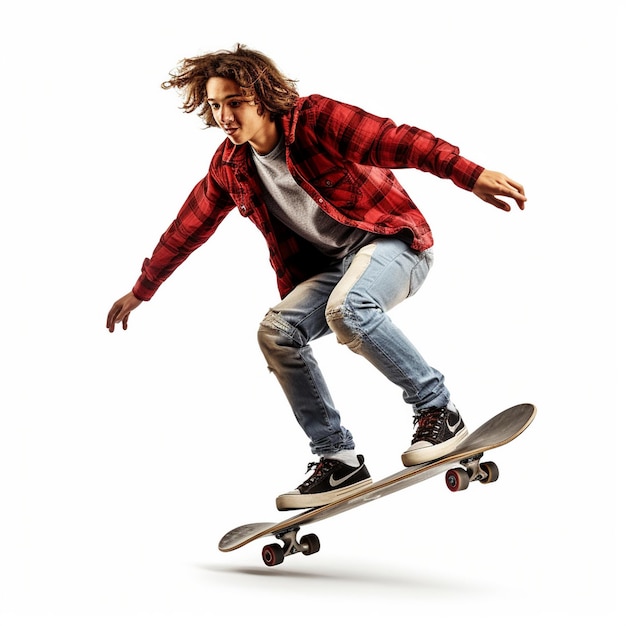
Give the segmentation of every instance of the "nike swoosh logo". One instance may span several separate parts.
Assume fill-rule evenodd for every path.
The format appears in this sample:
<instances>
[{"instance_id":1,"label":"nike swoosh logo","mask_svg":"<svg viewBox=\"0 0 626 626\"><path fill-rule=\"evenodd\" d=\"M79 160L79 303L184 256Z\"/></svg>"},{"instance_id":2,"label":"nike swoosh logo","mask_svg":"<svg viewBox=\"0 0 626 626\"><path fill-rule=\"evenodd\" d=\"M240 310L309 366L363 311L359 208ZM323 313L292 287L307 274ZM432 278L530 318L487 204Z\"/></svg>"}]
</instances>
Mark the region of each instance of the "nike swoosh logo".
<instances>
[{"instance_id":1,"label":"nike swoosh logo","mask_svg":"<svg viewBox=\"0 0 626 626\"><path fill-rule=\"evenodd\" d=\"M447 425L450 431L450 432L454 434L458 429L461 423L461 421L460 416L459 418L456 423L457 424L451 425L449 419L448 420Z\"/></svg>"},{"instance_id":2,"label":"nike swoosh logo","mask_svg":"<svg viewBox=\"0 0 626 626\"><path fill-rule=\"evenodd\" d=\"M331 487L336 487L342 484L358 473L361 470L362 466L359 466L351 473L342 478L335 480L333 475L330 476L329 481Z\"/></svg>"}]
</instances>

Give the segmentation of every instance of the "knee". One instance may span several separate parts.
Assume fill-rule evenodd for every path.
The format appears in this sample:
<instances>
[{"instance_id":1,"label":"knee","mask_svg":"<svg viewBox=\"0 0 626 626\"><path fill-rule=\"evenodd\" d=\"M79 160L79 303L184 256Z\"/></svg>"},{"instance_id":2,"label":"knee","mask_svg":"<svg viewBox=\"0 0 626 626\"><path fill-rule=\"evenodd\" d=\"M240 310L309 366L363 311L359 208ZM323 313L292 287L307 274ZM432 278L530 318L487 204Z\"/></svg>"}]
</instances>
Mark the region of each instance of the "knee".
<instances>
[{"instance_id":1,"label":"knee","mask_svg":"<svg viewBox=\"0 0 626 626\"><path fill-rule=\"evenodd\" d=\"M325 312L327 324L336 337L339 343L345 345L352 350L358 349L361 344L360 322L357 315L353 309L345 304L340 305L342 306L328 307Z\"/></svg>"},{"instance_id":2,"label":"knee","mask_svg":"<svg viewBox=\"0 0 626 626\"><path fill-rule=\"evenodd\" d=\"M265 316L258 327L257 338L261 350L266 354L273 351L273 349L276 345L279 337L279 329L278 327L279 315L270 310Z\"/></svg>"},{"instance_id":3,"label":"knee","mask_svg":"<svg viewBox=\"0 0 626 626\"><path fill-rule=\"evenodd\" d=\"M270 310L263 319L260 324L257 333L257 340L262 351L268 360L272 357L276 357L279 352L298 346L298 334L296 329L283 319L280 313Z\"/></svg>"}]
</instances>

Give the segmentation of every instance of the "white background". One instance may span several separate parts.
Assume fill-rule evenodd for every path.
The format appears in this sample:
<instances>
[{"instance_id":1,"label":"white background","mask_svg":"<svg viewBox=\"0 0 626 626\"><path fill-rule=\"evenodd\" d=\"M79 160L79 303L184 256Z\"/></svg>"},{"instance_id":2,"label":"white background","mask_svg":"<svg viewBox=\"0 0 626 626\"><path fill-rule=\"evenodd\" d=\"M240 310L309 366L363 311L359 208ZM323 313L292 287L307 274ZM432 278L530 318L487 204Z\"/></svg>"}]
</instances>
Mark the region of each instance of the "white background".
<instances>
[{"instance_id":1,"label":"white background","mask_svg":"<svg viewBox=\"0 0 626 626\"><path fill-rule=\"evenodd\" d=\"M624 31L613 2L398 1L236 2L38 2L9 3L2 10L2 186L2 383L0 423L0 621L4 624L206 624L217 618L310 624L338 619L427 619L442 625L475 618L485 624L519 624L544 618L552 623L573 616L617 624L616 589L623 583L616 503L624 497L616 443L623 435L623 400L617 397L617 178L623 171L617 159L616 33ZM394 318L446 378L470 430L512 403L534 402L539 408L535 422L521 438L489 455L500 465L501 481L452 495L438 478L318 525L323 550L314 557L295 556L273 570L260 562L260 541L228 555L216 550L221 535L240 523L280 519L272 500L301 481L309 449L256 346L256 324L278 297L261 235L236 213L168 281L151 301L132 313L128 332L107 333L104 318L113 301L131 289L146 258L205 168L222 135L180 111L178 95L159 86L181 58L232 46L238 41L268 53L305 94L318 92L424 128L460 146L464 156L523 182L529 199L526 211L504 214L445 181L411 170L398 175L429 220L436 236L437 262L421 293L392 313ZM336 399L375 479L397 470L411 435L410 411L380 375L330 338L319 342L316 350Z\"/></svg>"}]
</instances>

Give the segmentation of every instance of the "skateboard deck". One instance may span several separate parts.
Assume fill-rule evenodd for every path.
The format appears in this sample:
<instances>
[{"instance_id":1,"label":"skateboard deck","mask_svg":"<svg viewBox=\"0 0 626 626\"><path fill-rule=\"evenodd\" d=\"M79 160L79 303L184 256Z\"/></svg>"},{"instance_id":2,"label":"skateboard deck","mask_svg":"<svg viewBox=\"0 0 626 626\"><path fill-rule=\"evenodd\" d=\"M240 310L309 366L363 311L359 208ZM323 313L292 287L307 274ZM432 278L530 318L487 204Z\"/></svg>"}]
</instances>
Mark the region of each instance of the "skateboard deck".
<instances>
[{"instance_id":1,"label":"skateboard deck","mask_svg":"<svg viewBox=\"0 0 626 626\"><path fill-rule=\"evenodd\" d=\"M320 546L318 537L312 533L298 539L297 534L302 526L326 519L446 472L446 484L451 491L459 491L468 487L471 482L491 483L498 479L499 471L494 462L480 462L485 452L504 445L518 437L532 422L536 413L536 407L531 404L519 404L503 411L486 422L471 434L450 454L430 462L405 469L364 487L333 503L302 511L280 522L266 522L246 524L233 529L224 535L219 543L219 550L225 552L233 551L261 537L274 536L284 544L275 543L264 546L261 557L267 566L279 565L286 556L300 552L307 555L317 552Z\"/></svg>"}]
</instances>

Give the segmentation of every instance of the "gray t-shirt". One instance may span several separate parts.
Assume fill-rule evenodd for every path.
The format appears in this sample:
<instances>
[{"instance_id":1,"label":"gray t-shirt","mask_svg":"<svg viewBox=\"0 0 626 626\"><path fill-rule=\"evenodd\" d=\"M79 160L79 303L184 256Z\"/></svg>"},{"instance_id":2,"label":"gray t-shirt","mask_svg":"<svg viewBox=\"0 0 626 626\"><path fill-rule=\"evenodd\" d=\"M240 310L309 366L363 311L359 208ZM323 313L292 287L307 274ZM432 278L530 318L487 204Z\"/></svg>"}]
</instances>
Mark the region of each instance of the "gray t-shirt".
<instances>
[{"instance_id":1,"label":"gray t-shirt","mask_svg":"<svg viewBox=\"0 0 626 626\"><path fill-rule=\"evenodd\" d=\"M281 136L279 143L271 152L265 155L260 155L252 148L252 153L256 168L265 190L264 197L270 213L293 231L311 243L325 255L331 258L340 259L377 237L372 233L344 225L327 215L318 205L296 182L288 170L286 163L284 137Z\"/></svg>"}]
</instances>

